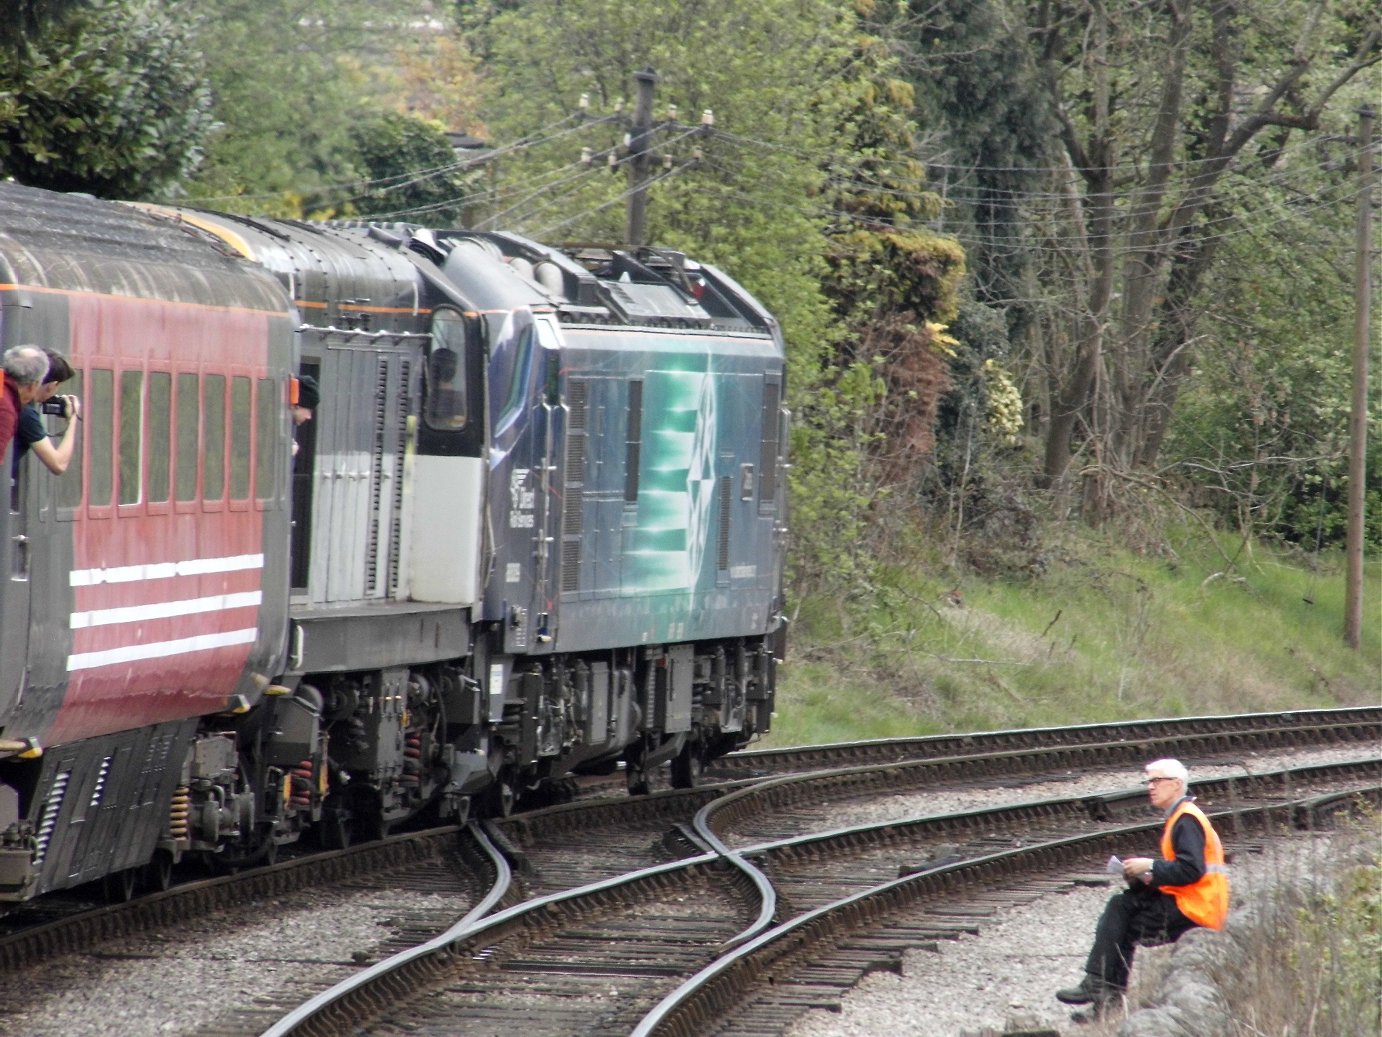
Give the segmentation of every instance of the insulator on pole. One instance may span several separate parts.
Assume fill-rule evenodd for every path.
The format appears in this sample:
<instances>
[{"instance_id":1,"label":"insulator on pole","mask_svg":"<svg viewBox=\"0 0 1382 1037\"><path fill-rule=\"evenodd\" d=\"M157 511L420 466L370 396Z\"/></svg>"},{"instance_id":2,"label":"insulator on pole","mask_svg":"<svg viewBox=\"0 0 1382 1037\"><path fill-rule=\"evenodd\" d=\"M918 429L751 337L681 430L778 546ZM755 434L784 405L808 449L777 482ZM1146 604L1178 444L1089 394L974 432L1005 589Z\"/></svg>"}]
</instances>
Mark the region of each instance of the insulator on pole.
<instances>
[{"instance_id":1,"label":"insulator on pole","mask_svg":"<svg viewBox=\"0 0 1382 1037\"><path fill-rule=\"evenodd\" d=\"M614 109L615 114L622 114L624 107L624 99L622 96L617 98L614 104Z\"/></svg>"},{"instance_id":2,"label":"insulator on pole","mask_svg":"<svg viewBox=\"0 0 1382 1037\"><path fill-rule=\"evenodd\" d=\"M617 155L614 152L610 152L608 156L608 166L611 171L617 170L619 162Z\"/></svg>"},{"instance_id":3,"label":"insulator on pole","mask_svg":"<svg viewBox=\"0 0 1382 1037\"><path fill-rule=\"evenodd\" d=\"M588 110L590 106L590 98L588 93L583 92L579 97L578 106L581 111L584 112Z\"/></svg>"},{"instance_id":4,"label":"insulator on pole","mask_svg":"<svg viewBox=\"0 0 1382 1037\"><path fill-rule=\"evenodd\" d=\"M713 127L715 123L715 118L712 109L706 109L702 111L701 120L701 125L705 127Z\"/></svg>"},{"instance_id":5,"label":"insulator on pole","mask_svg":"<svg viewBox=\"0 0 1382 1037\"><path fill-rule=\"evenodd\" d=\"M593 159L592 148L588 147L582 147L580 160L583 165L588 166L592 165Z\"/></svg>"},{"instance_id":6,"label":"insulator on pole","mask_svg":"<svg viewBox=\"0 0 1382 1037\"><path fill-rule=\"evenodd\" d=\"M664 154L662 163L665 170L671 170L673 165L673 157L669 154Z\"/></svg>"},{"instance_id":7,"label":"insulator on pole","mask_svg":"<svg viewBox=\"0 0 1382 1037\"><path fill-rule=\"evenodd\" d=\"M677 119L679 111L678 106L674 104L669 104L667 108L668 117L669 121L675 122Z\"/></svg>"}]
</instances>

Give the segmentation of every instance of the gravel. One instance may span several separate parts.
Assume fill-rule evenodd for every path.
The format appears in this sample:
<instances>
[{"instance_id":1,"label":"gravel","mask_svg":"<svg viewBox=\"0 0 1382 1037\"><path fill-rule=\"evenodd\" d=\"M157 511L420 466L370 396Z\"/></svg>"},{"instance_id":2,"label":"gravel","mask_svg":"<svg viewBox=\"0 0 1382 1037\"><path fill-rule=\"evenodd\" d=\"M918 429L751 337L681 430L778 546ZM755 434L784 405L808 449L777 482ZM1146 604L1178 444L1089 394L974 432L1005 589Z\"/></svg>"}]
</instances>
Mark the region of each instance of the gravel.
<instances>
[{"instance_id":1,"label":"gravel","mask_svg":"<svg viewBox=\"0 0 1382 1037\"><path fill-rule=\"evenodd\" d=\"M116 951L66 957L43 966L44 991L58 978L60 993L35 993L22 972L5 976L6 1016L0 1030L14 1037L66 1037L187 1035L258 1000L287 991L304 996L337 982L377 956L380 945L420 912L448 906L385 886L344 896L309 893L239 908L260 915L260 922L217 940L225 920L214 916L170 939L138 938ZM917 951L906 954L901 975L874 973L846 997L841 1013L816 1012L799 1020L788 1037L954 1037L989 1026L1000 1031L1012 1020L1027 1020L1074 1033L1067 1009L1054 1000L1053 989L1078 981L1095 922L1111 889L1078 887L997 914L978 935L945 942L938 953ZM845 804L823 812L819 829L982 807L1025 799L1088 794L1131 786L1138 774L1121 777L1074 775L1065 780L975 792L900 796L867 809ZM1235 898L1241 903L1267 882L1292 874L1322 849L1304 838L1240 859L1232 863ZM1368 747L1304 752L1246 763L1256 770L1369 756ZM1198 768L1200 778L1245 772L1240 766ZM1139 960L1168 951L1160 948L1141 952ZM1096 1037L1101 1029L1083 1026L1078 1032ZM470 905L457 903L454 915L462 916Z\"/></svg>"}]
</instances>

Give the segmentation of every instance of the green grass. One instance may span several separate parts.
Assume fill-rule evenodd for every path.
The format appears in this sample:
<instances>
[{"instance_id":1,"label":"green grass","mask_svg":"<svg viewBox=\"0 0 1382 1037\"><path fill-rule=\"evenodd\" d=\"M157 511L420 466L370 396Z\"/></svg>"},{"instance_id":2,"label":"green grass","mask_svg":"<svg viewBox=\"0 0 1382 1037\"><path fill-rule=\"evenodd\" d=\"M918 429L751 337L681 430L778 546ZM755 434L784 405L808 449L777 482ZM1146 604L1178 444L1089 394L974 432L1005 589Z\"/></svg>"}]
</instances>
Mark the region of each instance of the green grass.
<instances>
[{"instance_id":1,"label":"green grass","mask_svg":"<svg viewBox=\"0 0 1382 1037\"><path fill-rule=\"evenodd\" d=\"M1364 644L1358 652L1343 645L1345 581L1341 555L1316 557L1210 539L1200 527L1173 531L1153 552L1133 552L1120 544L1117 532L1063 528L1048 536L1042 572L1017 579L965 576L925 549L885 572L864 603L804 600L792 628L787 665L782 666L774 728L763 744L784 745L901 735L1120 720L1142 717L1253 712L1382 702L1382 569L1373 557L1366 568Z\"/></svg>"}]
</instances>

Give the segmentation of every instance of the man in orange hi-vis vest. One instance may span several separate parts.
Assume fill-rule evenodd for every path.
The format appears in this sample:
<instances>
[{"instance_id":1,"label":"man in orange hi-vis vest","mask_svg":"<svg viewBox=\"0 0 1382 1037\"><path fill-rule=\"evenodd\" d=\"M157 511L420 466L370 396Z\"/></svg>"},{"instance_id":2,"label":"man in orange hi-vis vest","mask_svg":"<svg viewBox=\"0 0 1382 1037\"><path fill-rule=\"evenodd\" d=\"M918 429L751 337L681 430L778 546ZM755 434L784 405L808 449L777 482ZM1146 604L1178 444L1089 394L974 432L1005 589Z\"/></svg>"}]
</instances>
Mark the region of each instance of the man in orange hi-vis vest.
<instances>
[{"instance_id":1,"label":"man in orange hi-vis vest","mask_svg":"<svg viewBox=\"0 0 1382 1037\"><path fill-rule=\"evenodd\" d=\"M1097 925L1094 944L1085 966L1086 976L1078 986L1057 991L1057 999L1068 1004L1092 1004L1097 1012L1124 995L1136 944L1145 938L1171 942L1193 926L1222 929L1228 913L1229 885L1222 844L1216 831L1188 793L1188 770L1178 759L1158 759L1145 767L1150 804L1165 815L1160 847L1161 859L1138 857L1120 863L1129 888L1111 897Z\"/></svg>"}]
</instances>

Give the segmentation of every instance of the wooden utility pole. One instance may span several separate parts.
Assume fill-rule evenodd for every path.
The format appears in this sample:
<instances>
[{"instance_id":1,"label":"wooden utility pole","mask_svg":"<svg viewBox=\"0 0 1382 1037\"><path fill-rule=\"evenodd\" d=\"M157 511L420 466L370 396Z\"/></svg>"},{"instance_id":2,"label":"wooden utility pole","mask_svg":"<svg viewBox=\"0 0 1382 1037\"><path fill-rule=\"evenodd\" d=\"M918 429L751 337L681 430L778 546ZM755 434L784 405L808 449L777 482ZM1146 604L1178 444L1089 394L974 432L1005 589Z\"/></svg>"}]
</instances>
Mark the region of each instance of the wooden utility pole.
<instances>
[{"instance_id":1,"label":"wooden utility pole","mask_svg":"<svg viewBox=\"0 0 1382 1037\"><path fill-rule=\"evenodd\" d=\"M1369 106L1359 111L1359 187L1357 217L1356 320L1352 375L1352 405L1350 425L1348 520L1346 548L1347 565L1344 639L1353 650L1360 648L1363 606L1365 477L1366 465L1368 355L1370 334L1371 274L1371 234L1373 125L1374 113Z\"/></svg>"},{"instance_id":2,"label":"wooden utility pole","mask_svg":"<svg viewBox=\"0 0 1382 1037\"><path fill-rule=\"evenodd\" d=\"M629 249L637 249L645 243L646 223L647 186L652 158L648 150L652 132L652 117L655 85L659 80L653 69L646 68L633 74L638 84L632 125L628 141L630 190L626 238Z\"/></svg>"}]
</instances>

